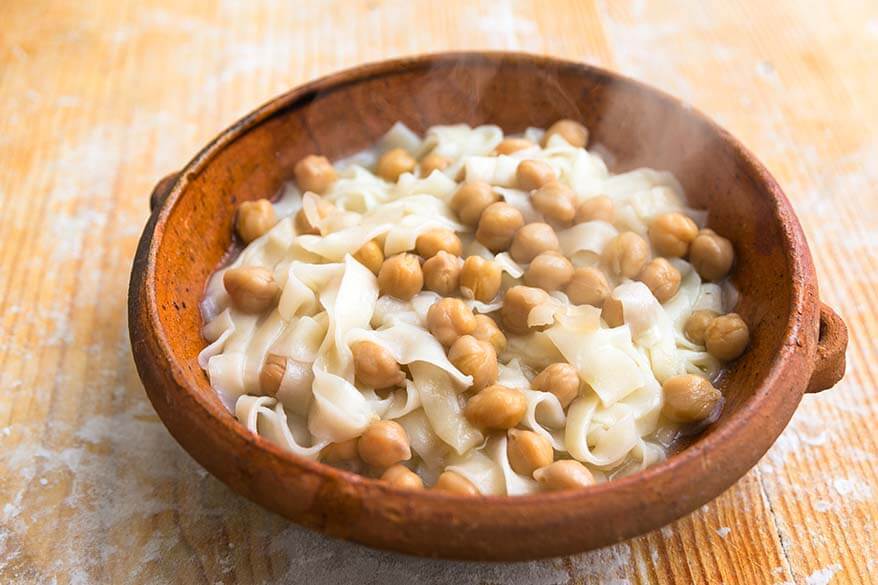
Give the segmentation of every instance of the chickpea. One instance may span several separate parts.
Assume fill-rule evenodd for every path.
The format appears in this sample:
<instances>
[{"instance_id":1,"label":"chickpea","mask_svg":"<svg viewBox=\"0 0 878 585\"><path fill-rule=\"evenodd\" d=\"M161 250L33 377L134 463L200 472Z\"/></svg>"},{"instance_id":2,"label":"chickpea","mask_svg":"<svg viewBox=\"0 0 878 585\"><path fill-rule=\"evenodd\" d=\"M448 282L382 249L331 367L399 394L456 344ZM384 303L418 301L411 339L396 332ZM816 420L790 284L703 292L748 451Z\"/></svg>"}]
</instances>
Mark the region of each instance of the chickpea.
<instances>
[{"instance_id":1,"label":"chickpea","mask_svg":"<svg viewBox=\"0 0 878 585\"><path fill-rule=\"evenodd\" d=\"M687 255L690 245L698 234L698 227L692 219L679 212L660 214L652 220L648 233L650 241L657 254L667 257L683 257Z\"/></svg>"},{"instance_id":2,"label":"chickpea","mask_svg":"<svg viewBox=\"0 0 878 585\"><path fill-rule=\"evenodd\" d=\"M369 465L376 468L385 469L400 462L411 458L411 453L409 439L405 430L399 423L383 419L368 426L357 442L357 450L361 459Z\"/></svg>"},{"instance_id":3,"label":"chickpea","mask_svg":"<svg viewBox=\"0 0 878 585\"><path fill-rule=\"evenodd\" d=\"M613 200L605 195L599 195L582 201L577 207L575 215L574 222L578 224L590 221L603 221L612 223L615 215Z\"/></svg>"},{"instance_id":4,"label":"chickpea","mask_svg":"<svg viewBox=\"0 0 878 585\"><path fill-rule=\"evenodd\" d=\"M620 234L611 240L606 246L603 252L603 258L612 273L625 278L634 278L643 268L649 260L650 254L649 245L644 238L633 232L628 231Z\"/></svg>"},{"instance_id":5,"label":"chickpea","mask_svg":"<svg viewBox=\"0 0 878 585\"><path fill-rule=\"evenodd\" d=\"M542 370L531 382L531 386L537 390L554 394L565 409L579 395L580 379L576 368L568 363L554 363Z\"/></svg>"},{"instance_id":6,"label":"chickpea","mask_svg":"<svg viewBox=\"0 0 878 585\"><path fill-rule=\"evenodd\" d=\"M742 318L737 313L730 313L716 318L706 327L704 335L706 348L709 353L718 359L724 361L731 361L741 356L749 343L749 328Z\"/></svg>"},{"instance_id":7,"label":"chickpea","mask_svg":"<svg viewBox=\"0 0 878 585\"><path fill-rule=\"evenodd\" d=\"M581 463L572 459L556 461L534 472L533 476L544 490L551 491L556 491L585 488L595 483L592 473Z\"/></svg>"},{"instance_id":8,"label":"chickpea","mask_svg":"<svg viewBox=\"0 0 878 585\"><path fill-rule=\"evenodd\" d=\"M418 257L412 254L402 253L386 259L379 270L378 277L378 283L381 293L390 295L403 300L409 300L423 289L423 272Z\"/></svg>"},{"instance_id":9,"label":"chickpea","mask_svg":"<svg viewBox=\"0 0 878 585\"><path fill-rule=\"evenodd\" d=\"M719 314L710 310L698 310L691 313L686 322L684 328L684 332L687 338L694 343L701 345L705 345L705 337L706 329L710 324Z\"/></svg>"},{"instance_id":10,"label":"chickpea","mask_svg":"<svg viewBox=\"0 0 878 585\"><path fill-rule=\"evenodd\" d=\"M559 135L572 146L579 148L585 147L588 141L589 135L587 128L582 124L573 120L567 119L562 119L554 123L546 132L543 138L543 145L545 146L553 135Z\"/></svg>"},{"instance_id":11,"label":"chickpea","mask_svg":"<svg viewBox=\"0 0 878 585\"><path fill-rule=\"evenodd\" d=\"M533 472L537 469L547 466L553 462L554 454L553 448L549 440L533 431L510 429L507 433L508 438L507 447L507 454L511 467L515 472L528 477L532 477Z\"/></svg>"},{"instance_id":12,"label":"chickpea","mask_svg":"<svg viewBox=\"0 0 878 585\"><path fill-rule=\"evenodd\" d=\"M472 181L464 184L457 190L450 201L449 206L457 215L461 222L467 225L476 226L482 214L489 206L498 201L498 197L494 192L492 186L486 182L480 181Z\"/></svg>"},{"instance_id":13,"label":"chickpea","mask_svg":"<svg viewBox=\"0 0 878 585\"><path fill-rule=\"evenodd\" d=\"M656 258L649 262L640 273L637 278L647 286L659 302L663 304L675 296L679 289L681 281L681 275L679 271L664 258Z\"/></svg>"},{"instance_id":14,"label":"chickpea","mask_svg":"<svg viewBox=\"0 0 878 585\"><path fill-rule=\"evenodd\" d=\"M416 240L416 252L425 259L433 257L440 251L444 251L457 256L461 256L462 245L460 239L452 230L445 228L433 228L422 233Z\"/></svg>"},{"instance_id":15,"label":"chickpea","mask_svg":"<svg viewBox=\"0 0 878 585\"><path fill-rule=\"evenodd\" d=\"M573 221L576 214L575 199L575 194L569 187L556 181L551 181L531 193L531 202L534 208L548 219L561 224L568 224Z\"/></svg>"},{"instance_id":16,"label":"chickpea","mask_svg":"<svg viewBox=\"0 0 878 585\"><path fill-rule=\"evenodd\" d=\"M549 251L559 251L560 245L557 236L550 225L543 223L530 223L520 228L515 234L509 250L510 256L518 262L528 263L541 253Z\"/></svg>"},{"instance_id":17,"label":"chickpea","mask_svg":"<svg viewBox=\"0 0 878 585\"><path fill-rule=\"evenodd\" d=\"M428 290L434 291L444 296L448 296L454 293L458 288L461 276L461 261L459 257L444 251L439 251L437 254L427 260L424 264L422 268L424 276L424 287Z\"/></svg>"},{"instance_id":18,"label":"chickpea","mask_svg":"<svg viewBox=\"0 0 878 585\"><path fill-rule=\"evenodd\" d=\"M480 341L490 343L498 356L505 350L507 343L507 339L494 320L487 315L475 314L476 328L472 331L471 335Z\"/></svg>"},{"instance_id":19,"label":"chickpea","mask_svg":"<svg viewBox=\"0 0 878 585\"><path fill-rule=\"evenodd\" d=\"M581 267L574 270L570 281L566 288L566 293L571 303L578 305L588 304L593 306L600 307L611 293L611 287L605 275L600 269L592 267Z\"/></svg>"},{"instance_id":20,"label":"chickpea","mask_svg":"<svg viewBox=\"0 0 878 585\"><path fill-rule=\"evenodd\" d=\"M434 153L430 153L420 160L420 171L422 177L427 177L432 174L432 172L436 170L443 171L450 165L451 161L446 158Z\"/></svg>"},{"instance_id":21,"label":"chickpea","mask_svg":"<svg viewBox=\"0 0 878 585\"><path fill-rule=\"evenodd\" d=\"M499 253L509 248L515 234L524 224L524 219L520 211L505 202L497 202L490 205L482 212L475 235L476 239L494 253Z\"/></svg>"},{"instance_id":22,"label":"chickpea","mask_svg":"<svg viewBox=\"0 0 878 585\"><path fill-rule=\"evenodd\" d=\"M264 313L274 306L280 293L280 288L275 281L271 271L261 267L250 266L246 267L229 268L223 275L223 283L234 307L245 313L252 314Z\"/></svg>"},{"instance_id":23,"label":"chickpea","mask_svg":"<svg viewBox=\"0 0 878 585\"><path fill-rule=\"evenodd\" d=\"M305 214L302 208L296 214L294 218L294 225L297 234L320 235L320 229L316 226L312 224ZM321 199L317 203L316 208L317 214L319 219L324 219L336 211L335 205Z\"/></svg>"},{"instance_id":24,"label":"chickpea","mask_svg":"<svg viewBox=\"0 0 878 585\"><path fill-rule=\"evenodd\" d=\"M527 402L524 395L521 391L496 384L487 387L469 399L464 409L464 414L468 421L478 428L486 430L505 430L515 427L521 420L526 412Z\"/></svg>"},{"instance_id":25,"label":"chickpea","mask_svg":"<svg viewBox=\"0 0 878 585\"><path fill-rule=\"evenodd\" d=\"M375 240L371 240L362 246L352 257L359 262L375 274L378 274L384 261L384 256L382 248Z\"/></svg>"},{"instance_id":26,"label":"chickpea","mask_svg":"<svg viewBox=\"0 0 878 585\"><path fill-rule=\"evenodd\" d=\"M529 191L537 189L550 182L556 179L555 173L551 166L546 162L541 160L525 160L518 165L516 173L517 183L522 190Z\"/></svg>"},{"instance_id":27,"label":"chickpea","mask_svg":"<svg viewBox=\"0 0 878 585\"><path fill-rule=\"evenodd\" d=\"M453 298L443 298L431 305L427 313L427 327L433 336L446 348L451 346L462 336L471 334L476 326L476 321L472 312L461 299Z\"/></svg>"},{"instance_id":28,"label":"chickpea","mask_svg":"<svg viewBox=\"0 0 878 585\"><path fill-rule=\"evenodd\" d=\"M713 230L703 229L693 240L689 250L689 259L695 269L703 279L710 281L718 281L725 277L730 270L734 260L734 250L729 240L716 234Z\"/></svg>"},{"instance_id":29,"label":"chickpea","mask_svg":"<svg viewBox=\"0 0 878 585\"><path fill-rule=\"evenodd\" d=\"M573 266L569 260L557 252L548 251L537 255L530 263L523 276L524 283L528 286L537 287L550 292L564 288L573 278L574 270Z\"/></svg>"},{"instance_id":30,"label":"chickpea","mask_svg":"<svg viewBox=\"0 0 878 585\"><path fill-rule=\"evenodd\" d=\"M336 463L348 461L353 461L359 458L357 447L357 439L353 438L345 441L335 443L331 443L322 449L320 454L321 460L330 463Z\"/></svg>"},{"instance_id":31,"label":"chickpea","mask_svg":"<svg viewBox=\"0 0 878 585\"><path fill-rule=\"evenodd\" d=\"M464 335L457 339L448 351L448 360L459 370L466 375L473 376L472 388L479 391L497 381L499 371L496 353L492 344L485 341L481 341L470 335Z\"/></svg>"},{"instance_id":32,"label":"chickpea","mask_svg":"<svg viewBox=\"0 0 878 585\"><path fill-rule=\"evenodd\" d=\"M508 155L518 151L533 147L534 143L529 140L522 138L509 137L502 140L495 149L495 153L499 155Z\"/></svg>"},{"instance_id":33,"label":"chickpea","mask_svg":"<svg viewBox=\"0 0 878 585\"><path fill-rule=\"evenodd\" d=\"M506 292L501 310L501 316L503 324L510 333L517 334L526 334L530 329L528 322L528 316L533 308L548 301L550 297L546 292L538 288L523 286L514 286Z\"/></svg>"},{"instance_id":34,"label":"chickpea","mask_svg":"<svg viewBox=\"0 0 878 585\"><path fill-rule=\"evenodd\" d=\"M386 469L380 478L394 488L406 490L420 490L424 487L422 479L414 472L401 464L396 464Z\"/></svg>"},{"instance_id":35,"label":"chickpea","mask_svg":"<svg viewBox=\"0 0 878 585\"><path fill-rule=\"evenodd\" d=\"M388 181L392 182L396 182L401 174L413 171L416 165L416 161L404 148L394 148L382 154L379 159L376 168L376 174Z\"/></svg>"},{"instance_id":36,"label":"chickpea","mask_svg":"<svg viewBox=\"0 0 878 585\"><path fill-rule=\"evenodd\" d=\"M323 156L313 155L309 155L298 161L294 167L294 172L296 183L302 192L309 191L320 194L324 193L337 178L336 172L327 158Z\"/></svg>"},{"instance_id":37,"label":"chickpea","mask_svg":"<svg viewBox=\"0 0 878 585\"><path fill-rule=\"evenodd\" d=\"M372 388L379 389L394 387L402 384L405 379L405 374L390 352L378 344L368 341L360 341L352 344L350 348L352 353L356 380L362 384Z\"/></svg>"},{"instance_id":38,"label":"chickpea","mask_svg":"<svg viewBox=\"0 0 878 585\"><path fill-rule=\"evenodd\" d=\"M696 375L686 374L671 377L666 380L662 387L664 402L661 412L669 419L676 422L686 423L700 421L709 417L715 410L723 395L707 380Z\"/></svg>"},{"instance_id":39,"label":"chickpea","mask_svg":"<svg viewBox=\"0 0 878 585\"><path fill-rule=\"evenodd\" d=\"M501 286L502 276L500 267L494 262L478 256L470 256L465 260L460 276L460 283L461 293L468 298L472 298L484 302L489 302L495 298Z\"/></svg>"},{"instance_id":40,"label":"chickpea","mask_svg":"<svg viewBox=\"0 0 878 585\"><path fill-rule=\"evenodd\" d=\"M285 357L275 354L269 353L265 359L259 375L259 382L261 394L267 396L275 396L279 388L285 372L287 362Z\"/></svg>"},{"instance_id":41,"label":"chickpea","mask_svg":"<svg viewBox=\"0 0 878 585\"><path fill-rule=\"evenodd\" d=\"M238 235L245 244L249 243L268 232L277 222L277 218L271 202L266 199L260 199L255 201L245 201L238 206L235 224L235 228Z\"/></svg>"},{"instance_id":42,"label":"chickpea","mask_svg":"<svg viewBox=\"0 0 878 585\"><path fill-rule=\"evenodd\" d=\"M601 316L608 326L612 328L618 327L624 325L623 303L615 297L610 296L605 299L602 307Z\"/></svg>"},{"instance_id":43,"label":"chickpea","mask_svg":"<svg viewBox=\"0 0 878 585\"><path fill-rule=\"evenodd\" d=\"M439 477L433 487L433 490L447 492L453 494L471 496L476 496L480 495L478 488L466 478L460 474L453 471L444 471Z\"/></svg>"}]
</instances>

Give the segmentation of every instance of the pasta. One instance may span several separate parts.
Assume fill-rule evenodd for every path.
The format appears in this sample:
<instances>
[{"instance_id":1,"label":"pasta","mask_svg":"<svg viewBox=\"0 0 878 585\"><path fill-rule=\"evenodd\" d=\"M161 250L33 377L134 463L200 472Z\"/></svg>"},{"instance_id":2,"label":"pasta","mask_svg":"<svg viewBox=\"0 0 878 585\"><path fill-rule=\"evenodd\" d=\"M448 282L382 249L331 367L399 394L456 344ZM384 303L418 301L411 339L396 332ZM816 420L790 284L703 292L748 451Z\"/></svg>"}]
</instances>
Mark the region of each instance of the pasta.
<instances>
[{"instance_id":1,"label":"pasta","mask_svg":"<svg viewBox=\"0 0 878 585\"><path fill-rule=\"evenodd\" d=\"M722 394L712 385L724 363L741 356L749 341L749 329L732 310L738 295L727 279L735 252L728 241L706 227L706 212L689 208L679 182L671 173L644 168L613 175L599 155L587 150L588 130L577 122L562 119L547 130L531 128L517 136L506 136L498 126L435 125L421 137L398 122L374 147L334 163L313 154L295 165L296 180L285 185L274 202L240 206L236 226L244 249L209 278L202 304L204 348L197 359L224 404L247 429L298 455L344 467L410 490L426 486L455 493L511 496L590 485L640 470L666 457L670 437L709 425L722 407Z\"/></svg>"}]
</instances>

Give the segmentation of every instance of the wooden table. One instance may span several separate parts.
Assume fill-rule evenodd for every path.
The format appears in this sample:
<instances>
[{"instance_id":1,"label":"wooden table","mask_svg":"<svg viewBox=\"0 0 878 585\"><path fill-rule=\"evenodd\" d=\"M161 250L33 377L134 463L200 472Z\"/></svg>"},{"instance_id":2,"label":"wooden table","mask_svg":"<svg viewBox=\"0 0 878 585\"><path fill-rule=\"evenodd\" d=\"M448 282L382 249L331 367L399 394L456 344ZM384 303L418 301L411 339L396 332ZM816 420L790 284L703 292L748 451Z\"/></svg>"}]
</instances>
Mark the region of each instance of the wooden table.
<instances>
[{"instance_id":1,"label":"wooden table","mask_svg":"<svg viewBox=\"0 0 878 585\"><path fill-rule=\"evenodd\" d=\"M0 583L125 583L473 583L860 583L878 579L878 544L871 536L878 522L877 358L878 318L878 6L875 2L715 1L674 9L675 2L570 2L437 1L276 2L169 0L141 2L4 0L0 13L0 501ZM169 436L145 398L130 357L126 324L126 286L133 251L147 215L147 195L158 178L179 167L217 132L263 101L310 78L366 61L416 52L485 48L543 52L610 67L663 88L710 114L752 148L787 189L809 238L822 285L821 297L845 316L851 332L848 375L834 390L804 400L788 429L761 463L723 496L672 526L610 548L564 559L513 565L449 563L408 558L325 539L259 509L205 473Z\"/></svg>"}]
</instances>

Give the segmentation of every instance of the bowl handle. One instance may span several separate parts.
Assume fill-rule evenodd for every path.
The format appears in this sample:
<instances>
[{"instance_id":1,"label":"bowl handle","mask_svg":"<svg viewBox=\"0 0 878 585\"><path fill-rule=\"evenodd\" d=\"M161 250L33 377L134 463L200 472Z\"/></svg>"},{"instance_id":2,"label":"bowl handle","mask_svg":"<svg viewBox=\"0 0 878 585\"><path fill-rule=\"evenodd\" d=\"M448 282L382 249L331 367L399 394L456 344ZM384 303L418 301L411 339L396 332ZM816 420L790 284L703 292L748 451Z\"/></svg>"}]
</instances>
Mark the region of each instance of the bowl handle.
<instances>
[{"instance_id":1,"label":"bowl handle","mask_svg":"<svg viewBox=\"0 0 878 585\"><path fill-rule=\"evenodd\" d=\"M176 172L166 176L159 181L154 188L150 196L150 211L153 211L159 207L164 201L179 177L180 173Z\"/></svg>"},{"instance_id":2,"label":"bowl handle","mask_svg":"<svg viewBox=\"0 0 878 585\"><path fill-rule=\"evenodd\" d=\"M814 366L807 390L810 394L831 388L843 377L845 369L845 352L848 341L848 332L845 324L839 315L825 304L821 303L820 310L820 316L819 335Z\"/></svg>"}]
</instances>

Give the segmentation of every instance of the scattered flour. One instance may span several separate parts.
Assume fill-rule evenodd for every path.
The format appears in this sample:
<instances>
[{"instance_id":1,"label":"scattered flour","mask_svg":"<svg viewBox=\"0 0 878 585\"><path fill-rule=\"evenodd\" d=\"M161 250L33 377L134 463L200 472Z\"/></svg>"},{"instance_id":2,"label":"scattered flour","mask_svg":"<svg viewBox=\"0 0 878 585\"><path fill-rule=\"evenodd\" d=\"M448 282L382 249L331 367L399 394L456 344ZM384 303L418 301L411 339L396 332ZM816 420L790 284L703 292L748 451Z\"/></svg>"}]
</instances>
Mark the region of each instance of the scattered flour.
<instances>
[{"instance_id":1,"label":"scattered flour","mask_svg":"<svg viewBox=\"0 0 878 585\"><path fill-rule=\"evenodd\" d=\"M813 573L806 578L806 585L828 585L833 579L836 573L841 570L841 564L835 563Z\"/></svg>"}]
</instances>

